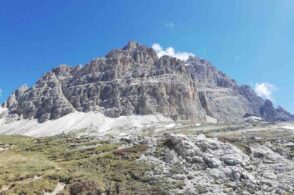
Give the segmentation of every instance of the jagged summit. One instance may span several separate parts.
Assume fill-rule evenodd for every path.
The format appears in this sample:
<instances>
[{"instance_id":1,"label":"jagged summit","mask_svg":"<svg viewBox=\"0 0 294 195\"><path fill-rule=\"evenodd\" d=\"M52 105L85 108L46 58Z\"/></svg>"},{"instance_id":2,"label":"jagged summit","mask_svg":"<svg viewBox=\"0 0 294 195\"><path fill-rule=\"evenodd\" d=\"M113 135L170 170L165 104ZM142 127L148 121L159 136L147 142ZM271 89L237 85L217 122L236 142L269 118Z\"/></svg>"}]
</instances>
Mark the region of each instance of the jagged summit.
<instances>
[{"instance_id":1,"label":"jagged summit","mask_svg":"<svg viewBox=\"0 0 294 195\"><path fill-rule=\"evenodd\" d=\"M144 46L143 46L139 43L135 41L129 41L127 45L124 47L123 46L123 50L129 50L130 51L138 49L138 48L142 48L143 47L144 49Z\"/></svg>"},{"instance_id":2,"label":"jagged summit","mask_svg":"<svg viewBox=\"0 0 294 195\"><path fill-rule=\"evenodd\" d=\"M109 52L105 57L106 59L113 60L117 60L118 62L125 63L130 62L135 63L154 64L158 59L158 57L156 53L153 49L146 46L140 44L140 43L133 41L129 41L127 45L124 47L119 49L115 49Z\"/></svg>"},{"instance_id":3,"label":"jagged summit","mask_svg":"<svg viewBox=\"0 0 294 195\"><path fill-rule=\"evenodd\" d=\"M173 57L167 56L158 57L153 49L131 40L124 48L111 50L104 58L98 58L83 66L71 67L63 64L42 76L32 88L21 88L17 90L10 96L5 105L8 110L8 116L26 119L36 119L40 122L57 119L74 112L99 112L108 117L116 117L130 115L150 115L158 113L175 120L180 119L202 121L212 118L221 123L241 122L246 114L262 117L270 121L293 119L291 115L283 109L275 109L272 104L257 96L249 86L238 86L235 81L229 78L208 62L196 57L190 57L186 62Z\"/></svg>"}]
</instances>

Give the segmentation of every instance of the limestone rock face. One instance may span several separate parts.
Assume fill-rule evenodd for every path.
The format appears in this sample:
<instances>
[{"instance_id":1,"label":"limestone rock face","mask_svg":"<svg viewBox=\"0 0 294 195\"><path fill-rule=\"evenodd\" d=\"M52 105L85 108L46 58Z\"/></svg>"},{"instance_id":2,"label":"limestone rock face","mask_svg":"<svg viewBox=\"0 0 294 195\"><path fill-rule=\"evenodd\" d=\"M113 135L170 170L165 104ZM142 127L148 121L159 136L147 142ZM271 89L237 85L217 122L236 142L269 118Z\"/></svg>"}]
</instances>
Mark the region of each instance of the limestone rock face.
<instances>
[{"instance_id":1,"label":"limestone rock face","mask_svg":"<svg viewBox=\"0 0 294 195\"><path fill-rule=\"evenodd\" d=\"M263 107L264 101L261 97L260 97L255 94L254 90L252 90L250 86L246 85L243 85L238 88L240 94L246 98L249 103L250 106L252 110L252 114L259 115L260 113L260 109L262 105Z\"/></svg>"},{"instance_id":2,"label":"limestone rock face","mask_svg":"<svg viewBox=\"0 0 294 195\"><path fill-rule=\"evenodd\" d=\"M264 104L260 109L260 113L262 117L268 121L286 121L293 120L293 116L288 112L281 107L279 106L276 110L273 105L273 104L270 100L266 100L264 103Z\"/></svg>"},{"instance_id":3,"label":"limestone rock face","mask_svg":"<svg viewBox=\"0 0 294 195\"><path fill-rule=\"evenodd\" d=\"M32 88L22 87L14 92L9 98L6 104L10 115L17 115L25 119L35 118L42 122L59 118L70 113L77 111L81 112L98 111L110 117L118 117L124 115L140 114L141 115L161 113L165 116L175 119L191 119L204 122L208 116L215 118L220 122L235 122L242 121L245 114L252 114L263 117L268 120L290 119L289 113L281 110L272 110L269 105L260 98L247 86L240 87L223 73L217 70L207 61L191 56L186 62L169 56L163 56L159 58L153 49L131 41L121 49L114 49L103 58L98 58L83 66L70 67L66 65L62 65L43 75Z\"/></svg>"},{"instance_id":4,"label":"limestone rock face","mask_svg":"<svg viewBox=\"0 0 294 195\"><path fill-rule=\"evenodd\" d=\"M50 119L57 119L61 117L74 111L73 107L63 95L62 90L62 84L55 74L53 72L47 73L36 83L36 85L29 89L23 87L19 89L13 94L10 97L7 104L9 109L9 114L15 114L22 115L24 119L33 118L38 118L39 122L43 122Z\"/></svg>"}]
</instances>

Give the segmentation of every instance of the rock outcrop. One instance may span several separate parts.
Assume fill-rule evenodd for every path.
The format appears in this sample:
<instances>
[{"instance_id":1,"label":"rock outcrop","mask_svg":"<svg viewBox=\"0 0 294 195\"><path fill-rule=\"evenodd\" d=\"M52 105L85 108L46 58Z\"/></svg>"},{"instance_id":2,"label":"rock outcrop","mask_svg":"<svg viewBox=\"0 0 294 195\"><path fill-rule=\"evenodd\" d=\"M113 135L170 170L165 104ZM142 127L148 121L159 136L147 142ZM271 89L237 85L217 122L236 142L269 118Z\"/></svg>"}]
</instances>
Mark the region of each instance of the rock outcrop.
<instances>
[{"instance_id":1,"label":"rock outcrop","mask_svg":"<svg viewBox=\"0 0 294 195\"><path fill-rule=\"evenodd\" d=\"M83 66L71 67L66 65L62 65L43 75L32 88L22 87L14 92L9 98L6 104L10 115L15 115L25 119L35 118L40 122L57 119L75 111L83 112L98 111L109 117L118 117L124 115L144 115L158 113L174 119L192 119L198 121L205 121L208 116L215 118L221 123L242 121L244 115L249 114L261 116L270 121L283 120L289 120L292 116L282 109L274 109L269 101L265 101L256 95L250 87L246 86L239 87L234 80L229 79L225 74L217 70L207 61L191 56L186 62L169 56L158 57L154 50L135 42L130 42L124 48L111 51L105 57L95 59Z\"/></svg>"},{"instance_id":2,"label":"rock outcrop","mask_svg":"<svg viewBox=\"0 0 294 195\"><path fill-rule=\"evenodd\" d=\"M285 155L280 155L277 151L273 151L274 145L269 142L265 143L234 144L214 138L209 138L202 134L198 135L166 134L164 139L161 138L154 141L147 154L141 158L153 165L154 168L149 172L148 176L159 183L165 181L163 187L172 194L254 194L292 194L294 190L293 185L294 178L293 173L294 164L292 158Z\"/></svg>"},{"instance_id":3,"label":"rock outcrop","mask_svg":"<svg viewBox=\"0 0 294 195\"><path fill-rule=\"evenodd\" d=\"M268 121L288 121L293 119L293 116L288 112L280 106L276 109L274 107L272 102L268 100L267 99L264 103L264 104L260 109L260 113L262 117Z\"/></svg>"}]
</instances>

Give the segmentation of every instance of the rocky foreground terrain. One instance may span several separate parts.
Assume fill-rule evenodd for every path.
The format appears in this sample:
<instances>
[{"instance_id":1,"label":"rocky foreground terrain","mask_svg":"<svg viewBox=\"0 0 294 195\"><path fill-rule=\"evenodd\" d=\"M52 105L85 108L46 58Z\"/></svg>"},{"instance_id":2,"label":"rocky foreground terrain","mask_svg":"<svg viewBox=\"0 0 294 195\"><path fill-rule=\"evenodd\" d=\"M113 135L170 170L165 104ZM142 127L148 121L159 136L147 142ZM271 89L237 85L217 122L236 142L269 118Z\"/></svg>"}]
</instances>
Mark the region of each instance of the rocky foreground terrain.
<instances>
[{"instance_id":1,"label":"rocky foreground terrain","mask_svg":"<svg viewBox=\"0 0 294 195\"><path fill-rule=\"evenodd\" d=\"M139 132L122 136L81 136L73 134L61 135L52 137L36 138L11 135L0 135L0 194L73 194L188 194L283 194L287 195L294 194L294 124L290 123L275 124L261 123L245 123L241 125L213 125L203 126L184 124L179 128L172 128L164 130Z\"/></svg>"}]
</instances>

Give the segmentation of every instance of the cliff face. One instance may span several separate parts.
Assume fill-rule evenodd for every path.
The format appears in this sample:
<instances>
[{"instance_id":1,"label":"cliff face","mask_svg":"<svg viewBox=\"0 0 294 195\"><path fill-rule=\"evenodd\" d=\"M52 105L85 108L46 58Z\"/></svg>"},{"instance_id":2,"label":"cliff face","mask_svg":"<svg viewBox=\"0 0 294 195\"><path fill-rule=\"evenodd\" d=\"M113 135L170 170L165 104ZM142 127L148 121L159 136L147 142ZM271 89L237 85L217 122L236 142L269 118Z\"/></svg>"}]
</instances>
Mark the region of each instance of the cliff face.
<instances>
[{"instance_id":1,"label":"cliff face","mask_svg":"<svg viewBox=\"0 0 294 195\"><path fill-rule=\"evenodd\" d=\"M83 66L71 67L63 65L43 75L32 88L22 87L10 96L6 104L10 115L16 115L26 119L35 118L42 122L57 119L70 113L77 111L81 112L98 111L109 117L118 117L124 115L143 115L161 113L165 116L175 119L192 119L205 122L207 115L215 118L220 122L240 122L245 114L251 114L263 117L268 120L287 120L293 116L282 109L274 109L266 102L255 94L253 90L247 86L240 87L223 73L217 70L207 61L192 56L186 61L182 61L172 57L166 56L159 58L153 49L130 41L123 49L116 49L107 54L104 58L98 58ZM280 117L268 117L273 114Z\"/></svg>"}]
</instances>

